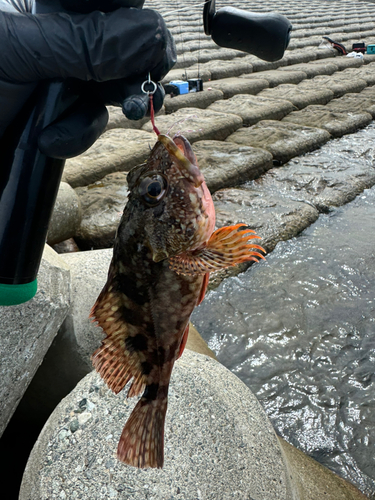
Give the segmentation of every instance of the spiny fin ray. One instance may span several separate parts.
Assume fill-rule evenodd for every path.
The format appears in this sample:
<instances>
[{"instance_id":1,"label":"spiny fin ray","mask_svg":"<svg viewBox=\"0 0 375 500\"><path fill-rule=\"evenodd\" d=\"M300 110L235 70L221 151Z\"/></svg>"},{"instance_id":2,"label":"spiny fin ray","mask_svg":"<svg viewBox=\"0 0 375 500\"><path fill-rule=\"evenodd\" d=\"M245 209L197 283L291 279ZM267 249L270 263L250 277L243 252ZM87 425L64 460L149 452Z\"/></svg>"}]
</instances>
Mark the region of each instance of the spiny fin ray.
<instances>
[{"instance_id":1,"label":"spiny fin ray","mask_svg":"<svg viewBox=\"0 0 375 500\"><path fill-rule=\"evenodd\" d=\"M198 250L191 252L186 252L169 258L170 268L179 274L191 275L202 274L213 272L233 266L248 261L253 261L257 262L261 259L265 259L263 255L255 250L265 253L265 250L261 246L251 243L251 240L259 238L254 231L249 229L243 224L236 224L238 225L229 226L218 229L212 234L206 246Z\"/></svg>"}]
</instances>

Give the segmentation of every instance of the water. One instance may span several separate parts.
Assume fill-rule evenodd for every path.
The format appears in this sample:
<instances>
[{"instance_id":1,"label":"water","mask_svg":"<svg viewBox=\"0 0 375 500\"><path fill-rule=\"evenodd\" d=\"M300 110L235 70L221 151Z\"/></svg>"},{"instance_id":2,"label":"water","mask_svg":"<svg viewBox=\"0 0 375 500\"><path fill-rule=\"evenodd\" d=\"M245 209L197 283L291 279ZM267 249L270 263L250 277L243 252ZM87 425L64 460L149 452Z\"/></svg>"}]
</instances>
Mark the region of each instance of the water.
<instances>
[{"instance_id":1,"label":"water","mask_svg":"<svg viewBox=\"0 0 375 500\"><path fill-rule=\"evenodd\" d=\"M365 191L354 201L320 218L297 238L278 244L265 263L256 264L243 274L227 280L209 294L193 315L193 322L221 362L239 376L258 397L278 433L291 443L354 484L368 495L375 492L375 276L375 188ZM367 137L363 130L359 136Z\"/></svg>"}]
</instances>

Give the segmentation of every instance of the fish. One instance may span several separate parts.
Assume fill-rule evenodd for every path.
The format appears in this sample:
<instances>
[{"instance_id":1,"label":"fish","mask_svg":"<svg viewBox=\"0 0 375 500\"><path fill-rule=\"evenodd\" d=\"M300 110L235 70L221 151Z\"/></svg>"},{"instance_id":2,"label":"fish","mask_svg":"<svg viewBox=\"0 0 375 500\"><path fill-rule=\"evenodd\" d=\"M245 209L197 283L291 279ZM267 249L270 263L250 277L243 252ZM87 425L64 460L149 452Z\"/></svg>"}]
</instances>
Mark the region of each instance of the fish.
<instances>
[{"instance_id":1,"label":"fish","mask_svg":"<svg viewBox=\"0 0 375 500\"><path fill-rule=\"evenodd\" d=\"M170 379L174 363L183 353L188 337L190 317L194 308L202 302L207 288L210 273L247 261L264 259L265 250L252 242L258 236L243 223L215 230L215 211L213 201L189 141L182 134L172 137L160 133L147 161L131 170L127 177L129 196L116 234L107 281L92 309L91 316L103 330L106 336L92 357L93 365L110 389L117 394L131 381L126 397L141 396L124 427L118 444L117 457L121 462L139 468L162 468L164 461L164 428Z\"/></svg>"}]
</instances>

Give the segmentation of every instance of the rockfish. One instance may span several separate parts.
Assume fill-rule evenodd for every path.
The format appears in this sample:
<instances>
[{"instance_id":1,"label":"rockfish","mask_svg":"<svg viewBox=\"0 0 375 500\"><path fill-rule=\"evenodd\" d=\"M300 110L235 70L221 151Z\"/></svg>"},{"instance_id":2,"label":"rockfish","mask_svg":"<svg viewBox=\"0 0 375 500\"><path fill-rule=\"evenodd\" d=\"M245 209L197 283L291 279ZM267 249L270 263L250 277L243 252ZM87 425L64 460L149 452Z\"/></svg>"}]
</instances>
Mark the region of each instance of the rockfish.
<instances>
[{"instance_id":1,"label":"rockfish","mask_svg":"<svg viewBox=\"0 0 375 500\"><path fill-rule=\"evenodd\" d=\"M189 319L194 308L203 300L208 282L209 273L246 261L264 258L258 251L264 251L260 246L251 244L251 240L258 237L242 223L214 231L215 215L213 202L188 140L179 134L172 138L160 134L147 162L133 169L128 175L129 196L117 233L107 281L90 314L104 330L106 337L93 355L93 365L113 392L118 393L133 378L127 397L136 396L143 393L125 425L118 446L118 457L121 462L138 467L162 467L164 458L164 424L167 407L168 388L173 366L184 350L189 330Z\"/></svg>"}]
</instances>

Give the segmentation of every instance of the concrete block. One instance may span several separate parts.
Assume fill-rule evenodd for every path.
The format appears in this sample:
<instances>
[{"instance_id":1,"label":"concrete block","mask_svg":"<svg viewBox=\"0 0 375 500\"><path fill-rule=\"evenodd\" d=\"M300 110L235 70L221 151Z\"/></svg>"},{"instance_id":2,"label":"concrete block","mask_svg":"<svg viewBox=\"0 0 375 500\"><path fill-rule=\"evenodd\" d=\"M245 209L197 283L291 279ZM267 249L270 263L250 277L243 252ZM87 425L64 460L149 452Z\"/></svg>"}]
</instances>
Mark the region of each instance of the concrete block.
<instances>
[{"instance_id":1,"label":"concrete block","mask_svg":"<svg viewBox=\"0 0 375 500\"><path fill-rule=\"evenodd\" d=\"M0 313L2 326L0 332L0 437L3 432L51 344L68 311L70 303L70 275L68 266L50 247L46 246L44 251L38 278L38 291L34 298L28 302L20 305L8 307L0 307Z\"/></svg>"},{"instance_id":2,"label":"concrete block","mask_svg":"<svg viewBox=\"0 0 375 500\"><path fill-rule=\"evenodd\" d=\"M88 374L56 409L45 426L30 456L21 487L19 500L35 500L59 498L93 498L97 499L120 498L165 500L174 498L216 500L255 498L265 500L298 500L277 438L262 408L252 393L239 379L220 364L210 358L187 350L174 367L169 394L169 404L165 426L165 464L163 470L139 470L119 462L115 454L122 428L134 405L133 401L126 400L125 391L114 396L95 372Z\"/></svg>"}]
</instances>

